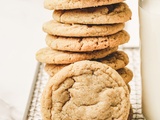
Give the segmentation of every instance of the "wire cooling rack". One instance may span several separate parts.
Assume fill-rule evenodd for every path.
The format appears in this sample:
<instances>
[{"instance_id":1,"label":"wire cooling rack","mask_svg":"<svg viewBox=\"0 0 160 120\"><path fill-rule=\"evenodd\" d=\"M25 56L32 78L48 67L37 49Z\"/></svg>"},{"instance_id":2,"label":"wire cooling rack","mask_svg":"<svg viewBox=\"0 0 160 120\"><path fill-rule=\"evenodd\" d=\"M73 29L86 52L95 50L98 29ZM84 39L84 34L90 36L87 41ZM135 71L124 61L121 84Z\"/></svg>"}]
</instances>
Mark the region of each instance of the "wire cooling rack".
<instances>
[{"instance_id":1,"label":"wire cooling rack","mask_svg":"<svg viewBox=\"0 0 160 120\"><path fill-rule=\"evenodd\" d=\"M128 55L130 59L130 62L128 66L133 72L134 74L133 80L129 83L131 87L131 92L130 99L133 109L133 120L144 120L144 118L142 114L141 103L141 86L140 69L140 59L139 48L123 48L123 49ZM24 117L24 120L42 120L42 119L40 111L40 100L43 89L45 86L48 80L48 76L49 77L46 73L43 68L44 68L44 64L39 64L38 67L37 74L35 78L35 82L34 83L31 91L31 95L29 100L28 103L29 103L27 108L26 109L26 113Z\"/></svg>"}]
</instances>

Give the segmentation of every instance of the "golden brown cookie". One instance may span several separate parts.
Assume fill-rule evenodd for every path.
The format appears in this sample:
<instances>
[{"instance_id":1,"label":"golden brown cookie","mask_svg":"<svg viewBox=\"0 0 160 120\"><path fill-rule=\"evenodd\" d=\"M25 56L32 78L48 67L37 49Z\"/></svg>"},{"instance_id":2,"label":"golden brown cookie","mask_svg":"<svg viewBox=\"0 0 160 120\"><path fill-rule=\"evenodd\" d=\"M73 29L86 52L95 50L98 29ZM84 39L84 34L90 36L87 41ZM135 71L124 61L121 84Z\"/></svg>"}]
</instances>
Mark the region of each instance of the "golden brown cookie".
<instances>
[{"instance_id":1,"label":"golden brown cookie","mask_svg":"<svg viewBox=\"0 0 160 120\"><path fill-rule=\"evenodd\" d=\"M50 21L43 24L43 31L49 34L58 36L73 37L83 37L104 36L110 35L116 33L120 31L124 28L124 24L122 23L115 24L109 25L88 25L72 24L65 24L57 22L54 20L50 20Z\"/></svg>"},{"instance_id":2,"label":"golden brown cookie","mask_svg":"<svg viewBox=\"0 0 160 120\"><path fill-rule=\"evenodd\" d=\"M69 65L70 64L60 64L62 65L56 64L46 64L44 68L47 73L50 77L52 77L63 68Z\"/></svg>"},{"instance_id":3,"label":"golden brown cookie","mask_svg":"<svg viewBox=\"0 0 160 120\"><path fill-rule=\"evenodd\" d=\"M132 72L129 68L125 67L123 68L122 68L118 70L117 71L121 77L122 77L126 84L127 84L131 81L133 77L133 73Z\"/></svg>"},{"instance_id":4,"label":"golden brown cookie","mask_svg":"<svg viewBox=\"0 0 160 120\"><path fill-rule=\"evenodd\" d=\"M126 53L122 51L117 51L113 53L105 57L106 58L99 59L96 61L100 61L105 64L106 64L116 70L121 69L119 68L123 68L128 64L129 60L129 59ZM65 64L60 65L52 64L46 64L45 67L45 71L50 75L48 76L53 76L64 67L68 65L69 64L63 65ZM122 72L120 73L124 76ZM126 82L128 80L127 78Z\"/></svg>"},{"instance_id":5,"label":"golden brown cookie","mask_svg":"<svg viewBox=\"0 0 160 120\"><path fill-rule=\"evenodd\" d=\"M124 78L125 83L129 83L132 79L133 77L133 73L129 68L125 67L126 68L122 68L116 71L122 76L123 80Z\"/></svg>"},{"instance_id":6,"label":"golden brown cookie","mask_svg":"<svg viewBox=\"0 0 160 120\"><path fill-rule=\"evenodd\" d=\"M130 9L127 4L123 3L114 4L106 6L96 7L82 9L66 10L55 10L53 13L53 18L57 21L64 23L68 23L73 24L73 23L86 24L108 24L123 23L131 19L132 13Z\"/></svg>"},{"instance_id":7,"label":"golden brown cookie","mask_svg":"<svg viewBox=\"0 0 160 120\"><path fill-rule=\"evenodd\" d=\"M104 37L93 37L77 38L67 37L63 37L48 35L46 37L46 44L51 48L57 50L67 51L80 52L92 51L97 50L104 49L108 47L113 47L118 46L120 45L128 42L130 38L129 34L125 31L123 30L119 32L112 35L111 35Z\"/></svg>"},{"instance_id":8,"label":"golden brown cookie","mask_svg":"<svg viewBox=\"0 0 160 120\"><path fill-rule=\"evenodd\" d=\"M51 10L55 9L53 10L57 10L62 9L60 10L67 9L72 9L79 8L94 7L99 6L112 4L121 2L124 0L45 0L44 3L44 7L47 9Z\"/></svg>"},{"instance_id":9,"label":"golden brown cookie","mask_svg":"<svg viewBox=\"0 0 160 120\"><path fill-rule=\"evenodd\" d=\"M101 50L90 52L82 53L70 52L58 51L48 48L43 48L39 50L36 54L36 58L39 62L51 64L67 64L82 60L97 59L102 58L114 52L118 49L118 47L114 47L112 48L108 48Z\"/></svg>"},{"instance_id":10,"label":"golden brown cookie","mask_svg":"<svg viewBox=\"0 0 160 120\"><path fill-rule=\"evenodd\" d=\"M121 51L117 51L113 53L108 55L108 56L105 57L97 60L98 61L108 65L114 69L117 70L121 68L123 68L129 63L129 59L127 54L125 52Z\"/></svg>"},{"instance_id":11,"label":"golden brown cookie","mask_svg":"<svg viewBox=\"0 0 160 120\"><path fill-rule=\"evenodd\" d=\"M99 62L91 61L80 61L63 68L55 75L50 79L45 88L42 95L41 103L41 107L42 115L44 120L127 120L128 118L130 107L129 92L127 87L125 83L119 74L115 70L108 66Z\"/></svg>"}]
</instances>

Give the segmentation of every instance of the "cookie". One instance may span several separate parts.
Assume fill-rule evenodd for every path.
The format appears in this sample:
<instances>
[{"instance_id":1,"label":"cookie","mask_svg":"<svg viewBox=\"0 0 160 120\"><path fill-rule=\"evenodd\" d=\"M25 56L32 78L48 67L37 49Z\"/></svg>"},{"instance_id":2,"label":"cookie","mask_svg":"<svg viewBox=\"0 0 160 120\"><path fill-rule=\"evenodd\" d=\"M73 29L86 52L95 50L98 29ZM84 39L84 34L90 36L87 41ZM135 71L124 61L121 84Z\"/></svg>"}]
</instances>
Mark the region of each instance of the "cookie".
<instances>
[{"instance_id":1,"label":"cookie","mask_svg":"<svg viewBox=\"0 0 160 120\"><path fill-rule=\"evenodd\" d=\"M124 78L125 83L129 83L132 79L133 77L133 73L129 68L125 67L126 68L122 68L116 71L122 76L123 80Z\"/></svg>"},{"instance_id":2,"label":"cookie","mask_svg":"<svg viewBox=\"0 0 160 120\"><path fill-rule=\"evenodd\" d=\"M63 68L69 65L70 64L64 64L60 65L56 64L46 64L44 68L47 73L50 77L52 77Z\"/></svg>"},{"instance_id":3,"label":"cookie","mask_svg":"<svg viewBox=\"0 0 160 120\"><path fill-rule=\"evenodd\" d=\"M132 13L130 9L127 4L123 3L117 3L119 4L114 4L106 6L96 7L82 9L66 10L55 10L53 13L53 18L57 21L64 23L68 23L73 24L71 23L88 24L108 24L123 23L131 19Z\"/></svg>"},{"instance_id":4,"label":"cookie","mask_svg":"<svg viewBox=\"0 0 160 120\"><path fill-rule=\"evenodd\" d=\"M125 52L121 51L117 51L113 53L108 55L108 56L105 57L97 60L98 61L108 65L114 69L117 70L121 68L123 68L129 63L129 59L127 54Z\"/></svg>"},{"instance_id":5,"label":"cookie","mask_svg":"<svg viewBox=\"0 0 160 120\"><path fill-rule=\"evenodd\" d=\"M116 70L121 69L119 68L123 68L129 63L129 59L126 53L122 51L117 51L109 55L104 58L98 60L96 60L101 62L105 64L106 64ZM50 64L46 64L44 70L45 68L45 71L50 75L48 76L53 76L59 71L63 68L69 64L64 65L62 64L63 65ZM121 74L123 74L122 71Z\"/></svg>"},{"instance_id":6,"label":"cookie","mask_svg":"<svg viewBox=\"0 0 160 120\"><path fill-rule=\"evenodd\" d=\"M99 6L112 4L121 2L124 0L45 0L44 3L44 7L47 9L51 10L55 9L53 10L66 9L70 9L81 8L94 7Z\"/></svg>"},{"instance_id":7,"label":"cookie","mask_svg":"<svg viewBox=\"0 0 160 120\"><path fill-rule=\"evenodd\" d=\"M43 24L43 31L49 34L58 36L73 37L88 37L97 36L95 37L100 36L105 36L110 35L116 33L120 31L124 28L124 24L122 23L110 25L88 25L72 24L65 24L54 21L56 20L52 20Z\"/></svg>"},{"instance_id":8,"label":"cookie","mask_svg":"<svg viewBox=\"0 0 160 120\"><path fill-rule=\"evenodd\" d=\"M112 48L108 48L101 50L91 52L81 53L72 52L68 52L53 50L49 48L43 48L39 50L36 54L36 58L39 62L51 64L67 64L82 60L96 59L105 57L106 56L114 52L118 49L118 47L114 47Z\"/></svg>"},{"instance_id":9,"label":"cookie","mask_svg":"<svg viewBox=\"0 0 160 120\"><path fill-rule=\"evenodd\" d=\"M99 62L91 61L80 61L65 67L50 79L45 88L42 95L41 103L41 107L42 115L44 120L127 120L129 113L130 107L129 92L127 87L125 83L119 74L115 70L108 66Z\"/></svg>"},{"instance_id":10,"label":"cookie","mask_svg":"<svg viewBox=\"0 0 160 120\"><path fill-rule=\"evenodd\" d=\"M125 31L123 30L119 32L112 35L107 36L103 37L85 37L85 38L61 37L49 35L47 35L46 40L46 44L51 48L57 50L67 51L80 52L92 51L97 50L104 49L108 47L114 47L128 42L130 38L129 34Z\"/></svg>"}]
</instances>

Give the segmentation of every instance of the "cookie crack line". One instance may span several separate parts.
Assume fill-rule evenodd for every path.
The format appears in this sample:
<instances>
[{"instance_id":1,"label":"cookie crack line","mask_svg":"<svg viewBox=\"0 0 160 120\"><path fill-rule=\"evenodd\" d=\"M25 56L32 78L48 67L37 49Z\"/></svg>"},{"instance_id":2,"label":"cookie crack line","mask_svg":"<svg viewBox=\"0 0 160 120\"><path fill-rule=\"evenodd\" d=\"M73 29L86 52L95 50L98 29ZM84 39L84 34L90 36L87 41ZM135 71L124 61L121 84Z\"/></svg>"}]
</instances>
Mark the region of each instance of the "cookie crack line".
<instances>
[{"instance_id":1,"label":"cookie crack line","mask_svg":"<svg viewBox=\"0 0 160 120\"><path fill-rule=\"evenodd\" d=\"M87 105L89 104L82 104L79 106L77 106L78 105L73 102L72 104L76 105L74 106L81 107L85 107L86 105L86 107L95 105L99 103L100 101L99 102L91 104ZM68 88L64 90L67 90L69 92L69 89L73 87L72 86L75 84L76 80L73 78L78 76L79 75L75 76L77 75L73 76L72 77L71 79L75 82L72 84L73 85ZM67 103L68 102L71 100L71 96L70 93L67 95L69 95L69 99L66 101L65 102L64 104L63 102L62 109L63 111L63 108ZM104 90L108 89L112 89L112 90L116 88L117 87L111 88L112 87L109 87L105 88L102 90L106 89ZM96 75L97 76L95 73L95 71L92 70L91 75ZM113 107L113 105L109 106L112 107ZM111 76L109 75L111 78L113 78ZM69 116L67 113L66 114ZM96 72L97 70L98 70L97 68ZM82 75L83 75L83 74L82 73ZM114 79L112 79L112 80L113 80ZM101 92L102 92L102 91L101 90ZM118 105L118 104L117 103L117 105ZM115 106L115 105L114 104L114 106ZM52 108L51 107L51 109L52 109ZM52 117L51 116L51 118L52 118Z\"/></svg>"},{"instance_id":2,"label":"cookie crack line","mask_svg":"<svg viewBox=\"0 0 160 120\"><path fill-rule=\"evenodd\" d=\"M52 15L55 20L64 23L70 23L87 24L108 24L123 23L129 21L127 20L131 20L132 13L130 9L126 3L122 2L123 3L116 3L118 4L104 6L88 8L80 9L68 10L55 10ZM61 14L65 11L65 12L61 17ZM91 11L93 12L90 12Z\"/></svg>"},{"instance_id":3,"label":"cookie crack line","mask_svg":"<svg viewBox=\"0 0 160 120\"><path fill-rule=\"evenodd\" d=\"M87 25L73 24L67 24L58 22L54 20L51 20L43 24L43 28L42 26L43 31L51 35L67 37L90 37L105 36L114 34L122 30L124 27L125 26L124 23L111 24L101 25L90 25L93 27L88 27ZM62 30L64 31L66 32L62 32Z\"/></svg>"}]
</instances>

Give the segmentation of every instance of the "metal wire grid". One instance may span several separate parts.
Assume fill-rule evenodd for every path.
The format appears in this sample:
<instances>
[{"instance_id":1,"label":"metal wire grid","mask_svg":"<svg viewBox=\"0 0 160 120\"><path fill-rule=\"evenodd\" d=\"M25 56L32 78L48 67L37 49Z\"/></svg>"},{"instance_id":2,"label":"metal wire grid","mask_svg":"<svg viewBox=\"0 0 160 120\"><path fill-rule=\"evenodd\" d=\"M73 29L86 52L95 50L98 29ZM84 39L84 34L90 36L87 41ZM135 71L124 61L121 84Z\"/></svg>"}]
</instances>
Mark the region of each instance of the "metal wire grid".
<instances>
[{"instance_id":1,"label":"metal wire grid","mask_svg":"<svg viewBox=\"0 0 160 120\"><path fill-rule=\"evenodd\" d=\"M131 92L130 99L133 109L133 120L145 120L142 113L141 97L141 83L140 68L140 57L139 48L123 48L124 51L128 54L130 62L128 66L133 72L134 74L133 80L129 83L131 87Z\"/></svg>"},{"instance_id":2,"label":"metal wire grid","mask_svg":"<svg viewBox=\"0 0 160 120\"><path fill-rule=\"evenodd\" d=\"M123 48L123 49L128 55L130 59L130 62L128 66L133 72L134 74L133 80L129 83L131 87L131 93L130 98L133 109L133 120L144 120L144 118L142 114L141 103L141 86L140 69L140 62L139 49L137 48ZM30 120L42 120L40 109L40 100L43 89L45 86L48 80L48 76L44 70L44 64L40 64L39 69L39 70L35 86L32 96L32 101L31 99L30 107L28 111L27 118L25 119Z\"/></svg>"}]
</instances>

